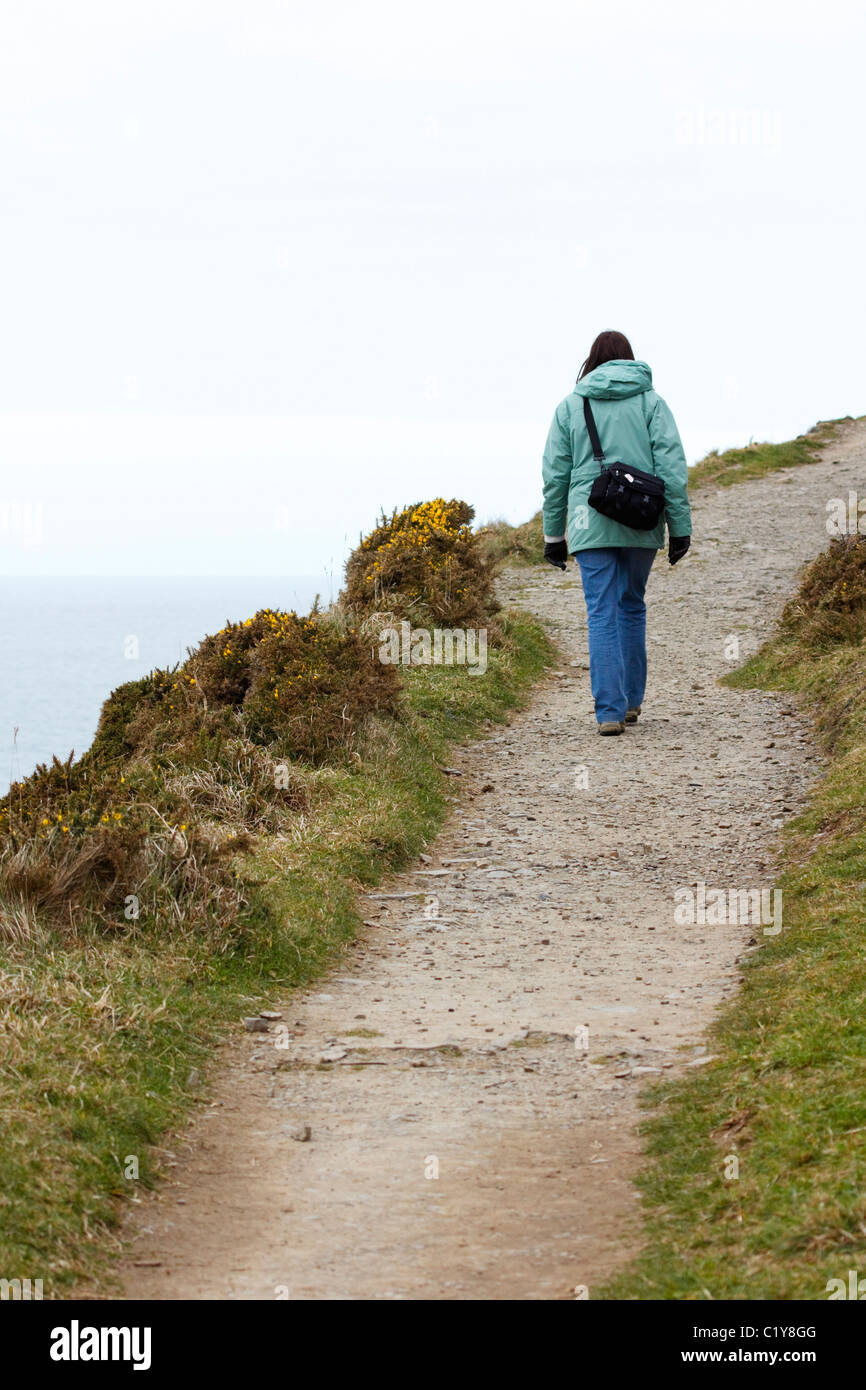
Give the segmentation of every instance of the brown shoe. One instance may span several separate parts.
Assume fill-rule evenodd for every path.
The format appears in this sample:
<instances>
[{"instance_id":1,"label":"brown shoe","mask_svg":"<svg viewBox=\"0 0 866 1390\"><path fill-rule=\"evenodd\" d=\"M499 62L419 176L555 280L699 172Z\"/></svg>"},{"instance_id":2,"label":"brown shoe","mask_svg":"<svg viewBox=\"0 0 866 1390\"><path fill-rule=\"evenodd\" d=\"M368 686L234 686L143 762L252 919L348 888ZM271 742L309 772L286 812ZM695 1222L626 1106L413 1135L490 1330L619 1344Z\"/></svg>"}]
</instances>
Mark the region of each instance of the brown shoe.
<instances>
[{"instance_id":1,"label":"brown shoe","mask_svg":"<svg viewBox=\"0 0 866 1390\"><path fill-rule=\"evenodd\" d=\"M619 735L623 733L625 729L625 724L623 720L616 722L600 722L598 726L599 735Z\"/></svg>"},{"instance_id":2,"label":"brown shoe","mask_svg":"<svg viewBox=\"0 0 866 1390\"><path fill-rule=\"evenodd\" d=\"M625 716L625 722L629 724L636 723L641 711L641 707L640 705L636 707L628 709Z\"/></svg>"}]
</instances>

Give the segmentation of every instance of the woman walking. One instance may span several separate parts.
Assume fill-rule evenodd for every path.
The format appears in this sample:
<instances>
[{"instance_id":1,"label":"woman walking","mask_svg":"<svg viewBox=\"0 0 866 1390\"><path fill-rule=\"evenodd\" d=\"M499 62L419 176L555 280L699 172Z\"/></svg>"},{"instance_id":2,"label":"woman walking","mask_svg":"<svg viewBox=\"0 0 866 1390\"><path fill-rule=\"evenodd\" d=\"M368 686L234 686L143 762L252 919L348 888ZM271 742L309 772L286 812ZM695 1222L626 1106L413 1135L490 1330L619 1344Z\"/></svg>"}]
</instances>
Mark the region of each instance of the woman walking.
<instances>
[{"instance_id":1,"label":"woman walking","mask_svg":"<svg viewBox=\"0 0 866 1390\"><path fill-rule=\"evenodd\" d=\"M663 546L667 525L669 562L674 566L689 550L691 529L686 460L673 415L664 400L653 390L651 369L635 358L627 337L611 330L597 336L571 394L558 406L547 440L543 462L544 503L543 508L544 558L563 571L570 551L580 566L588 618L591 687L600 734L618 735L640 715L646 684L646 613L644 593L656 551Z\"/></svg>"}]
</instances>

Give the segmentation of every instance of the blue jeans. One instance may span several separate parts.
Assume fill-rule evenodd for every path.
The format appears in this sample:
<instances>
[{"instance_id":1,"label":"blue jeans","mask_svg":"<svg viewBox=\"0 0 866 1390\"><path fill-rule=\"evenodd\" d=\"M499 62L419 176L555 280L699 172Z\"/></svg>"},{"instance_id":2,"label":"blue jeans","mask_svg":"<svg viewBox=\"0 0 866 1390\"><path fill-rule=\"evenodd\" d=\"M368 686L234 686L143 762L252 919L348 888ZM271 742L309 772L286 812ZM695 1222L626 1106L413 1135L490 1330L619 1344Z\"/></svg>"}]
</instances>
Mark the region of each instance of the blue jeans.
<instances>
[{"instance_id":1,"label":"blue jeans","mask_svg":"<svg viewBox=\"0 0 866 1390\"><path fill-rule=\"evenodd\" d=\"M644 699L647 669L645 588L656 553L654 547L603 547L578 551L576 557L580 567L587 609L591 686L598 723L624 721L626 709L638 707Z\"/></svg>"}]
</instances>

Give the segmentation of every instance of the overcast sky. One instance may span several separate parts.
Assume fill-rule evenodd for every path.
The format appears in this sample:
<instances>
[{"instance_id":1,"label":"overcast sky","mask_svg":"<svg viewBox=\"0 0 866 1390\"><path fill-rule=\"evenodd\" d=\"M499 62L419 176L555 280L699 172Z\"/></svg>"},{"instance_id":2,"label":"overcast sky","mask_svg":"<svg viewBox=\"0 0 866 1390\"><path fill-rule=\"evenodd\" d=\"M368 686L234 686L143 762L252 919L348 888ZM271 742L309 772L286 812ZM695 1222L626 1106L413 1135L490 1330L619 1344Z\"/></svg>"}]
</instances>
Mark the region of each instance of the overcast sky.
<instances>
[{"instance_id":1,"label":"overcast sky","mask_svg":"<svg viewBox=\"0 0 866 1390\"><path fill-rule=\"evenodd\" d=\"M348 547L383 508L438 494L465 496L483 518L525 519L540 506L540 456L550 419L599 329L624 330L676 414L689 458L753 438L787 439L821 418L864 412L864 6L830 2L522 3L272 3L268 0L6 0L0 37L0 156L3 168L0 369L0 567L6 573L317 573L340 566Z\"/></svg>"}]
</instances>

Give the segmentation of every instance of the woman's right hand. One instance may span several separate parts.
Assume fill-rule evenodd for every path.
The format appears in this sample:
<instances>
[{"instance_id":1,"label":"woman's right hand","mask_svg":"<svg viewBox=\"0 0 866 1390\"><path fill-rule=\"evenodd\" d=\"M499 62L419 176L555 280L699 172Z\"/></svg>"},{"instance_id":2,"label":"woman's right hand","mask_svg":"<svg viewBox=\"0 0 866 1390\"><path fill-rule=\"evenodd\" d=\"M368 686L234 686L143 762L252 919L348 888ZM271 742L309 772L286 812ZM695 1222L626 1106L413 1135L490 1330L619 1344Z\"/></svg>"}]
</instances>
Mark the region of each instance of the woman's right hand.
<instances>
[{"instance_id":1,"label":"woman's right hand","mask_svg":"<svg viewBox=\"0 0 866 1390\"><path fill-rule=\"evenodd\" d=\"M544 546L544 560L563 571L566 571L568 555L567 543L565 539L552 542L546 542Z\"/></svg>"}]
</instances>

